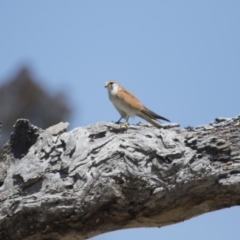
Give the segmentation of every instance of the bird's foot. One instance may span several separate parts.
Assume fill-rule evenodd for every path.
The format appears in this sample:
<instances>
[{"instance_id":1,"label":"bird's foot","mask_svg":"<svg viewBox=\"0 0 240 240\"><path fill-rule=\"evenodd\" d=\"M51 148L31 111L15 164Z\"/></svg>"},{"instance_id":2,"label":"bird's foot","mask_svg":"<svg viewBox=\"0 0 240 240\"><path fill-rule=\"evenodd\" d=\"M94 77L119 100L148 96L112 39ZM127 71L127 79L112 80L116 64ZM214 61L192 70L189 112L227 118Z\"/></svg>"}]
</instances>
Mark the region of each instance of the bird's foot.
<instances>
[{"instance_id":1,"label":"bird's foot","mask_svg":"<svg viewBox=\"0 0 240 240\"><path fill-rule=\"evenodd\" d=\"M123 122L125 123L120 123L121 128L122 127L126 127L124 128L128 129L129 123L127 122Z\"/></svg>"}]
</instances>

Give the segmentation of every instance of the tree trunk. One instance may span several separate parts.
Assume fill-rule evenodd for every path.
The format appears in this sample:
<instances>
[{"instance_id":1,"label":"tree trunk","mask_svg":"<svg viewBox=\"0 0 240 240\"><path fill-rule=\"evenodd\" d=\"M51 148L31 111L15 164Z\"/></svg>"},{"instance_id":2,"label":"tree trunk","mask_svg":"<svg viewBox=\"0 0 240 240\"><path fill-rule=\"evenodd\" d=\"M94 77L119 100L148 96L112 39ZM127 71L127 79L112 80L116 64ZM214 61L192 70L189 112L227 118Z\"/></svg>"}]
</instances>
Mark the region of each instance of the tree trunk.
<instances>
[{"instance_id":1,"label":"tree trunk","mask_svg":"<svg viewBox=\"0 0 240 240\"><path fill-rule=\"evenodd\" d=\"M66 133L67 123L61 123L44 130L38 128L30 124L28 120L21 119L16 122L10 141L0 150L0 240L32 239L36 240L45 239L58 240L83 239L113 230L135 227L163 226L182 221L204 213L240 204L240 116L232 119L217 119L214 123L194 128L189 127L185 129L173 124L160 129L144 124L132 125L126 130L115 123L103 122L78 128Z\"/></svg>"}]
</instances>

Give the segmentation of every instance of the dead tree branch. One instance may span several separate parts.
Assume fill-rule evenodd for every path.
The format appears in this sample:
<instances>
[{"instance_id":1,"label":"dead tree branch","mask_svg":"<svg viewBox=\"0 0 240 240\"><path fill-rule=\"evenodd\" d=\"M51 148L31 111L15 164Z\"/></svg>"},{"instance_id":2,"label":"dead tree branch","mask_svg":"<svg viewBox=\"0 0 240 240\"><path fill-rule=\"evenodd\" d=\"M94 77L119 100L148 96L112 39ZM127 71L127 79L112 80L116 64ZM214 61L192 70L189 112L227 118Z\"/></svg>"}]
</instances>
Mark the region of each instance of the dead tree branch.
<instances>
[{"instance_id":1,"label":"dead tree branch","mask_svg":"<svg viewBox=\"0 0 240 240\"><path fill-rule=\"evenodd\" d=\"M240 116L230 119L218 119L213 123L199 127L183 129L176 125L170 125L165 129L159 129L143 124L130 126L128 130L120 129L118 124L103 122L83 127L66 132L67 124L62 123L45 130L40 129L30 124L28 120L17 120L9 142L0 150L0 239L25 239L29 240L52 239L83 239L112 230L135 227L163 226L182 221L207 212L240 204Z\"/></svg>"}]
</instances>

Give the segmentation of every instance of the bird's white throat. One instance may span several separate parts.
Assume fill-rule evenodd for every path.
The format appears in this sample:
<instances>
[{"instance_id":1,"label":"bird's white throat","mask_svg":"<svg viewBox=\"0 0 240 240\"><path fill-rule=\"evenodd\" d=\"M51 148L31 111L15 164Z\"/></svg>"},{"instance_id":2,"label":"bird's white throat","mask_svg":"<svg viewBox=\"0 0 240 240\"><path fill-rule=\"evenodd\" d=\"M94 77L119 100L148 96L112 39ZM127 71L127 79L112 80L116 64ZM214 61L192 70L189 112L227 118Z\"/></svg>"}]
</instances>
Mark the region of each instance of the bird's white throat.
<instances>
[{"instance_id":1,"label":"bird's white throat","mask_svg":"<svg viewBox=\"0 0 240 240\"><path fill-rule=\"evenodd\" d=\"M110 94L112 95L116 95L119 88L118 84L114 83L113 82L112 87L111 89L108 89Z\"/></svg>"}]
</instances>

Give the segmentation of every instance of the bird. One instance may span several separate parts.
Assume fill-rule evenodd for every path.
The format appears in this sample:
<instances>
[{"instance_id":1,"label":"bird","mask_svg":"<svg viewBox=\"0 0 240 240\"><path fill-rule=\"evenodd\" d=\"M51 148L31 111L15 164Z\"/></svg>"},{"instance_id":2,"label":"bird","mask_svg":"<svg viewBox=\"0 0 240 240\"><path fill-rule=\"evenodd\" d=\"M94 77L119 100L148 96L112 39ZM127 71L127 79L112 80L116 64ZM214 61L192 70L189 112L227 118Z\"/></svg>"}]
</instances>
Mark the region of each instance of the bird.
<instances>
[{"instance_id":1,"label":"bird","mask_svg":"<svg viewBox=\"0 0 240 240\"><path fill-rule=\"evenodd\" d=\"M123 118L127 121L126 122L122 124L127 128L129 124L128 122L130 117L138 116L139 117L144 119L148 122L154 126L161 129L162 125L156 120L159 119L164 120L169 122L171 121L166 118L162 116L161 116L150 110L146 107L130 92L120 85L121 84L116 81L112 80L105 82L105 88L107 88L108 92L109 99L112 103L121 116L119 120L115 123L120 123L120 122Z\"/></svg>"}]
</instances>

